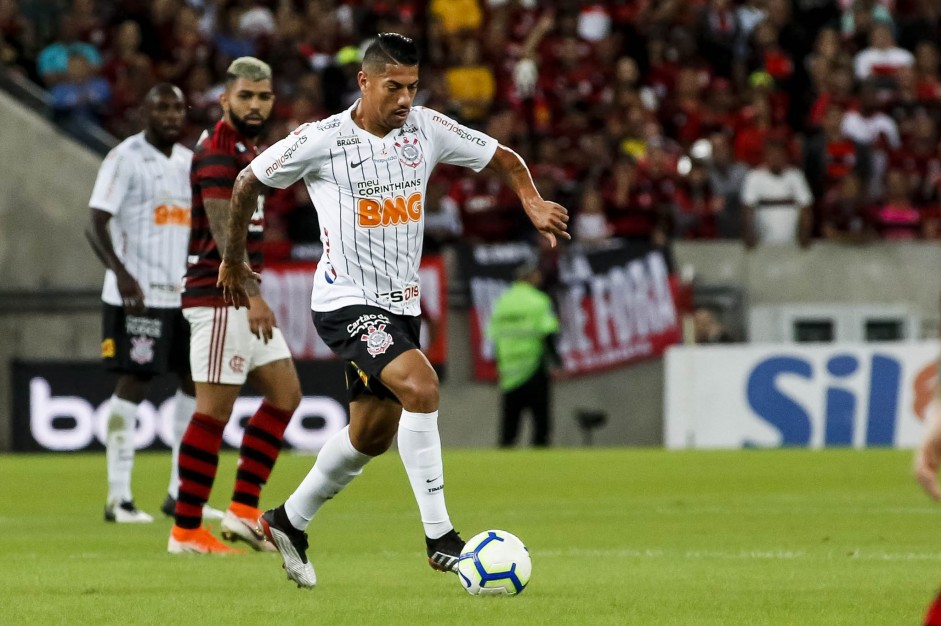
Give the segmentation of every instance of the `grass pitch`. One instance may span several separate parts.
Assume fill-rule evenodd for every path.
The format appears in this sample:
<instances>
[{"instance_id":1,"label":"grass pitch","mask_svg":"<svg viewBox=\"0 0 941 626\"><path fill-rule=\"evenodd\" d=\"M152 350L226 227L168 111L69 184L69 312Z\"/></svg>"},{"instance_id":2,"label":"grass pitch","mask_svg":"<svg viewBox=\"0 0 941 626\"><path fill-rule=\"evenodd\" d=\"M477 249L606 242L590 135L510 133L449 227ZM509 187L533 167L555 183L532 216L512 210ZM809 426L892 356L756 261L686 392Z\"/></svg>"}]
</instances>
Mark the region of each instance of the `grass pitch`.
<instances>
[{"instance_id":1,"label":"grass pitch","mask_svg":"<svg viewBox=\"0 0 941 626\"><path fill-rule=\"evenodd\" d=\"M106 468L103 455L0 455L0 624L353 624L522 624L752 625L767 624L834 625L918 624L941 579L941 508L922 495L910 477L909 451L799 451L669 452L658 450L603 449L530 451L446 451L447 491L452 517L466 538L486 528L505 528L521 537L533 553L533 580L521 596L509 598L470 597L461 589L455 576L435 573L425 564L421 527L405 475L395 452L374 461L342 495L327 505L311 527L311 556L319 577L316 590L303 591L286 581L277 555L253 554L231 557L172 556L164 552L171 521L161 518L151 525L108 525L101 520ZM135 469L135 496L139 507L155 513L164 496L168 454L139 454ZM314 457L284 454L262 498L265 507L281 502L308 471ZM218 475L213 504L224 509L233 484L235 455L226 454Z\"/></svg>"}]
</instances>

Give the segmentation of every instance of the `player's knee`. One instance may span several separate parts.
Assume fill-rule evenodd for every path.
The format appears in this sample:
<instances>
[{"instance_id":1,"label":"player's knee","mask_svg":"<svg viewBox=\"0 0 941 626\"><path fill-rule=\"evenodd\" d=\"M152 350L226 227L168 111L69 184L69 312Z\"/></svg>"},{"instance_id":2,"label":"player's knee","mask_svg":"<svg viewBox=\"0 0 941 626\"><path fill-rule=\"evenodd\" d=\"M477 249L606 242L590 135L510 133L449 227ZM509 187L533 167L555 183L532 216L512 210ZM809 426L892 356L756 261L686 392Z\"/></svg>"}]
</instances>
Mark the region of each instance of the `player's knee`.
<instances>
[{"instance_id":1,"label":"player's knee","mask_svg":"<svg viewBox=\"0 0 941 626\"><path fill-rule=\"evenodd\" d=\"M403 382L398 391L399 399L404 409L415 412L424 413L432 412L438 409L439 399L439 385L437 376L432 369L431 376L410 376Z\"/></svg>"},{"instance_id":2,"label":"player's knee","mask_svg":"<svg viewBox=\"0 0 941 626\"><path fill-rule=\"evenodd\" d=\"M144 400L151 376L142 374L122 374L118 379L114 392L117 397L124 400L135 403L139 403Z\"/></svg>"},{"instance_id":3,"label":"player's knee","mask_svg":"<svg viewBox=\"0 0 941 626\"><path fill-rule=\"evenodd\" d=\"M224 393L214 393L211 388L203 387L197 387L196 400L196 412L207 416L221 423L227 423L234 407L235 397Z\"/></svg>"},{"instance_id":4,"label":"player's knee","mask_svg":"<svg viewBox=\"0 0 941 626\"><path fill-rule=\"evenodd\" d=\"M277 406L284 410L294 412L298 407L302 398L302 393L299 385L292 385L283 390L279 395Z\"/></svg>"}]
</instances>

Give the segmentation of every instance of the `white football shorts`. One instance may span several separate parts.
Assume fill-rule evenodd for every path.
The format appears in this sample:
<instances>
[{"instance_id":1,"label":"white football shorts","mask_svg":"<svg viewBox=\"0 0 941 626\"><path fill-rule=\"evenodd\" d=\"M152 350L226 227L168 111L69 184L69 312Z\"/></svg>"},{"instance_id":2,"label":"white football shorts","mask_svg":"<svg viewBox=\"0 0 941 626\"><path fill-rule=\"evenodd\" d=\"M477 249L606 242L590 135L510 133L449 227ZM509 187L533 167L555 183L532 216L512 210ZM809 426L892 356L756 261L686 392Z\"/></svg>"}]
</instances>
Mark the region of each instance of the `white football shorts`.
<instances>
[{"instance_id":1,"label":"white football shorts","mask_svg":"<svg viewBox=\"0 0 941 626\"><path fill-rule=\"evenodd\" d=\"M190 361L193 381L197 382L241 385L245 383L248 373L256 368L278 360L291 358L291 353L279 328L274 327L272 338L266 343L251 332L248 320L248 307L193 307L183 309L183 314L190 325Z\"/></svg>"}]
</instances>

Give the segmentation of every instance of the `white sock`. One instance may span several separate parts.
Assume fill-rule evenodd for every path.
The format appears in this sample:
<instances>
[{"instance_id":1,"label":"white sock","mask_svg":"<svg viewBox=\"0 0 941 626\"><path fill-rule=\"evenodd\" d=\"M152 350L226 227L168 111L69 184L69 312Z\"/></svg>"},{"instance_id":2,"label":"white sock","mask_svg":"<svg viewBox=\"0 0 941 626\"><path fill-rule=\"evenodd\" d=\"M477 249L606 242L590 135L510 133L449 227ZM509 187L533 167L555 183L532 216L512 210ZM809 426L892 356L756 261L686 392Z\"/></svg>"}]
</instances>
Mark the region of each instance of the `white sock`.
<instances>
[{"instance_id":1,"label":"white sock","mask_svg":"<svg viewBox=\"0 0 941 626\"><path fill-rule=\"evenodd\" d=\"M315 464L305 478L285 503L285 509L289 520L294 527L300 530L305 530L314 516L326 501L332 498L344 488L357 476L362 473L363 467L373 458L356 450L351 443L348 425L327 441L317 456Z\"/></svg>"},{"instance_id":2,"label":"white sock","mask_svg":"<svg viewBox=\"0 0 941 626\"><path fill-rule=\"evenodd\" d=\"M437 425L438 411L430 413L416 413L403 410L398 429L398 448L418 504L426 536L432 539L441 537L453 528L447 510L444 493L443 465L440 439Z\"/></svg>"},{"instance_id":3,"label":"white sock","mask_svg":"<svg viewBox=\"0 0 941 626\"><path fill-rule=\"evenodd\" d=\"M195 398L186 394L179 389L174 396L175 406L172 427L173 441L171 451L171 470L167 493L176 500L178 496L179 484L179 451L182 438L195 411L196 402Z\"/></svg>"},{"instance_id":4,"label":"white sock","mask_svg":"<svg viewBox=\"0 0 941 626\"><path fill-rule=\"evenodd\" d=\"M108 485L108 503L132 500L130 483L135 451L134 434L138 404L112 396L110 402L108 421L106 429L106 450Z\"/></svg>"}]
</instances>

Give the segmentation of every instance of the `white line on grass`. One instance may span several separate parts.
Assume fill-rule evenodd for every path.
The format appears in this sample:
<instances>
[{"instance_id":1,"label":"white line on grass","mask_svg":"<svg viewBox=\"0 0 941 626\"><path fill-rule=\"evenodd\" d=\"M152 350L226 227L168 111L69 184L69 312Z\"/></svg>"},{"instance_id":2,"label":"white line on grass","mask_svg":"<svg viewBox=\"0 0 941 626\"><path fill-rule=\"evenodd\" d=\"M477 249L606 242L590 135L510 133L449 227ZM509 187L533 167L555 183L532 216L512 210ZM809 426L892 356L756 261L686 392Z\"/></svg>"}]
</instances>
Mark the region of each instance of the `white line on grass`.
<instances>
[{"instance_id":1,"label":"white line on grass","mask_svg":"<svg viewBox=\"0 0 941 626\"><path fill-rule=\"evenodd\" d=\"M707 559L740 560L791 560L848 559L873 561L941 561L941 552L867 552L857 549L811 553L804 551L778 550L745 550L741 551L699 550L675 551L656 549L581 549L574 548L562 550L532 550L534 558L618 558L627 559L650 558L683 558L692 560Z\"/></svg>"}]
</instances>

